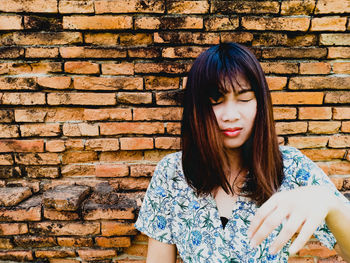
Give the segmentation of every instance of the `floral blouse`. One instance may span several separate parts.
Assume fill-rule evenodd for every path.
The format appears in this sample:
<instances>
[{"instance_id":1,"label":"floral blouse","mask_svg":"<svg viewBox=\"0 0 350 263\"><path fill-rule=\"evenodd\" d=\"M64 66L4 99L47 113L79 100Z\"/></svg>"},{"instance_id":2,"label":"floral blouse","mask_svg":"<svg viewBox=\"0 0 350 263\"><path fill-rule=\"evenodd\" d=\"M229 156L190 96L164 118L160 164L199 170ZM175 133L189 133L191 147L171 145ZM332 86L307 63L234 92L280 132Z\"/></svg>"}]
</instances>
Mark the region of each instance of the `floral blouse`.
<instances>
[{"instance_id":1,"label":"floral blouse","mask_svg":"<svg viewBox=\"0 0 350 263\"><path fill-rule=\"evenodd\" d=\"M249 198L238 196L237 200L233 205L233 211L227 225L223 228L215 201L212 195L198 196L195 192L187 183L184 176L181 163L181 151L167 155L159 162L145 196L135 227L150 237L159 241L170 244L175 244L184 262L200 262L213 263L236 262L288 262L288 249L291 243L290 240L279 253L274 255L268 252L269 247L282 228L283 223L278 227L256 248L251 247L246 233L252 218L258 208ZM279 191L286 191L300 186L313 185L326 185L333 190L334 194L346 202L350 203L336 188L320 168L298 150L292 147L280 146L283 158L285 177ZM336 240L324 222L315 231L314 236L330 249L334 247Z\"/></svg>"}]
</instances>

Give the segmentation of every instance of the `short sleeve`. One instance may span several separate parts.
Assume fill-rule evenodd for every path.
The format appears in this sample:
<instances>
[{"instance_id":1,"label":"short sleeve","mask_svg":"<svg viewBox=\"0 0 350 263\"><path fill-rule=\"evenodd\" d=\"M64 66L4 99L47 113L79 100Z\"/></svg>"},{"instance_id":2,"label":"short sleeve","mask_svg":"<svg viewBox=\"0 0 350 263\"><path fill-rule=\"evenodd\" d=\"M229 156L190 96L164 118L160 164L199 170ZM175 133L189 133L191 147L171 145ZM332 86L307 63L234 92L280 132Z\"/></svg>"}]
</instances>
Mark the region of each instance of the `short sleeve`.
<instances>
[{"instance_id":1,"label":"short sleeve","mask_svg":"<svg viewBox=\"0 0 350 263\"><path fill-rule=\"evenodd\" d=\"M174 172L175 174L174 159L170 156L166 156L157 164L152 178L145 195L135 226L138 230L150 237L164 243L173 244L172 225L172 212L171 214L173 197L169 188L169 179Z\"/></svg>"},{"instance_id":2,"label":"short sleeve","mask_svg":"<svg viewBox=\"0 0 350 263\"><path fill-rule=\"evenodd\" d=\"M320 168L313 162L307 157L298 151L301 156L298 163L298 168L296 174L296 179L305 180L305 185L320 185L325 186L338 198L346 204L350 205L350 201L343 195L339 192L328 176L324 173L322 169ZM317 229L313 235L325 246L330 249L333 249L336 242L335 238L324 221Z\"/></svg>"}]
</instances>

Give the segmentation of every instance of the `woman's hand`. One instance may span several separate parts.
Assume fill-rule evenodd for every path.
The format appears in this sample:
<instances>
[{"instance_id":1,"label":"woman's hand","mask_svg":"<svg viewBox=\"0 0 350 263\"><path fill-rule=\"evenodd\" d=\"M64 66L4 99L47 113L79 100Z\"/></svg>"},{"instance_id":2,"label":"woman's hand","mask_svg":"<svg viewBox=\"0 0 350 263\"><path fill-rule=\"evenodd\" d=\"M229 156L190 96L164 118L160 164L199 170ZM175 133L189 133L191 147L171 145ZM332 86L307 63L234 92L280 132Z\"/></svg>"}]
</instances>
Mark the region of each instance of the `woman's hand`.
<instances>
[{"instance_id":1,"label":"woman's hand","mask_svg":"<svg viewBox=\"0 0 350 263\"><path fill-rule=\"evenodd\" d=\"M295 233L300 232L289 249L290 254L294 254L302 248L310 238L317 228L323 221L331 210L336 202L335 197L325 186L305 186L293 190L276 193L259 208L250 225L248 232L248 236L251 240L252 246L257 246L275 229L285 220L282 230L276 238L269 249L269 253L274 254L281 250L288 241Z\"/></svg>"}]
</instances>

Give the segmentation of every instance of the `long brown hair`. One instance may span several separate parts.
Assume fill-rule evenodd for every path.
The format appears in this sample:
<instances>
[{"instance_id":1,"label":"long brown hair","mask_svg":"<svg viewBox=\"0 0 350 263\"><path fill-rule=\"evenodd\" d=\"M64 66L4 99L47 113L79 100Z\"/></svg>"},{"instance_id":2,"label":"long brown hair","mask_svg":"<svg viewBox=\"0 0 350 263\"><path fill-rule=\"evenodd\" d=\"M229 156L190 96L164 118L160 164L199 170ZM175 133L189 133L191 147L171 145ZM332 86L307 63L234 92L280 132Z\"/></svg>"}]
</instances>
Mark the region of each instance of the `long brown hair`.
<instances>
[{"instance_id":1,"label":"long brown hair","mask_svg":"<svg viewBox=\"0 0 350 263\"><path fill-rule=\"evenodd\" d=\"M227 177L230 171L230 164L221 138L219 129L210 100L215 94L228 92L227 80L236 81L238 74L244 76L249 82L257 100L257 111L253 129L249 138L242 146L242 166L249 171L245 179L245 183L240 194L254 199L259 206L276 192L280 185L284 176L282 155L280 153L274 124L271 99L264 73L257 59L247 48L235 43L224 43L212 47L201 54L195 61L188 75L183 101L182 136L182 164L185 177L190 186L194 188L199 195L208 194L221 185L227 194L234 193L233 186L229 184Z\"/></svg>"}]
</instances>

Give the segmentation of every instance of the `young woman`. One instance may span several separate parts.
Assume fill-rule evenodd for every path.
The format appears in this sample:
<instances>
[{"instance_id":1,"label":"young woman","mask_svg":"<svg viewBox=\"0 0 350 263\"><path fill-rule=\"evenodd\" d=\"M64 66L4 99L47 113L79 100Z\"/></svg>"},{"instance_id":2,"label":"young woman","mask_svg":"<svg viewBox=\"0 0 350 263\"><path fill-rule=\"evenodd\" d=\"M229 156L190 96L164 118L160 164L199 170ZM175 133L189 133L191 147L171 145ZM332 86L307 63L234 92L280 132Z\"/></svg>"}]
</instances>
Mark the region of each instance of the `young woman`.
<instances>
[{"instance_id":1,"label":"young woman","mask_svg":"<svg viewBox=\"0 0 350 263\"><path fill-rule=\"evenodd\" d=\"M238 44L228 43L215 46L202 53L195 61L189 73L183 102L184 106L182 125L182 151L168 155L159 162L146 194L135 227L149 236L147 262L176 262L176 249L184 262L287 262L289 254L294 254L303 247L309 238L313 235L329 248L335 248L344 259L350 262L350 203L336 188L320 168L294 147L278 146L273 119L271 99L264 74L258 61L248 49Z\"/></svg>"}]
</instances>

